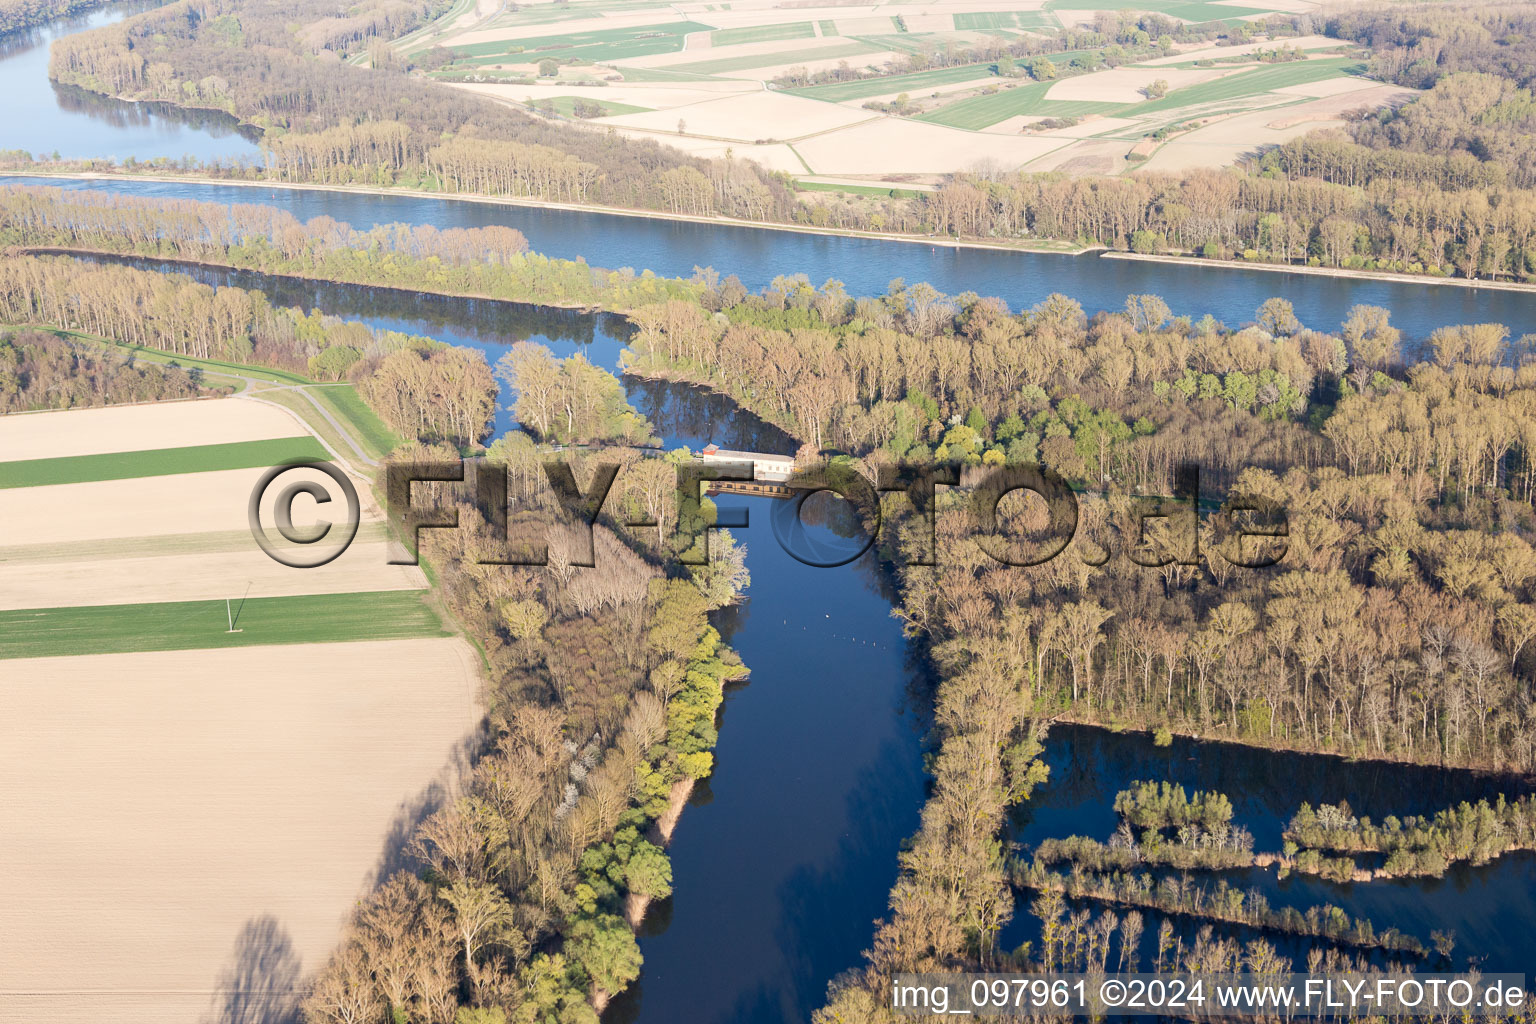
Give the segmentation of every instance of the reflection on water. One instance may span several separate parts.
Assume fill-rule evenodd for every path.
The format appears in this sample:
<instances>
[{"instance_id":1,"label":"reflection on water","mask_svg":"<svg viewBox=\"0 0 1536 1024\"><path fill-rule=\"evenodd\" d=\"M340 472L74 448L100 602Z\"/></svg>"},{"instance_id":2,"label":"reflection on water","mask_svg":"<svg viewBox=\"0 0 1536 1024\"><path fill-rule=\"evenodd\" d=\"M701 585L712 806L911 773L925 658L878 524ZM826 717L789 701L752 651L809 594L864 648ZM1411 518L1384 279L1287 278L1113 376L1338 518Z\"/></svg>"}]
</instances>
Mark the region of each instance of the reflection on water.
<instances>
[{"instance_id":1,"label":"reflection on water","mask_svg":"<svg viewBox=\"0 0 1536 1024\"><path fill-rule=\"evenodd\" d=\"M39 156L57 153L64 158L93 158L146 161L191 157L204 162L260 161L260 153L252 135L242 134L234 119L215 111L187 111L164 104L134 104L51 83L48 74L50 43L71 34L116 23L129 16L158 7L159 2L132 0L81 16L58 19L39 27L0 37L0 150L22 150Z\"/></svg>"},{"instance_id":2,"label":"reflection on water","mask_svg":"<svg viewBox=\"0 0 1536 1024\"><path fill-rule=\"evenodd\" d=\"M1169 748L1157 748L1148 735L1058 724L1050 731L1044 756L1051 769L1050 781L1015 811L1011 838L1025 854L1044 838L1082 835L1106 841L1119 823L1112 804L1116 793L1139 780L1169 780L1191 789L1217 790L1232 798L1234 822L1253 832L1256 851L1279 852L1285 824L1304 801L1314 806L1346 800L1355 813L1379 821L1387 815L1424 815L1463 801L1536 792L1536 781L1417 766L1361 762L1176 738ZM1273 906L1299 908L1332 903L1382 929L1394 926L1428 944L1432 930L1453 930L1457 938L1456 965L1470 955L1488 955L1486 970L1525 971L1536 958L1536 853L1514 853L1483 866L1455 865L1444 879L1379 880L1362 883L1336 883L1303 874L1280 879L1276 868L1190 873L1192 879L1212 885L1219 876L1236 888L1261 892ZM1020 894L1020 915L1002 937L1005 949L1029 940L1037 930L1026 909L1033 894Z\"/></svg>"},{"instance_id":3,"label":"reflection on water","mask_svg":"<svg viewBox=\"0 0 1536 1024\"><path fill-rule=\"evenodd\" d=\"M918 825L925 784L921 761L922 739L928 728L929 680L890 612L891 593L872 559L836 569L814 569L798 563L776 544L768 521L774 500L727 495L717 499L724 507L746 509L750 526L732 532L748 546L752 582L746 602L721 614L717 625L753 671L750 683L727 692L710 800L685 812L671 850L676 888L663 921L647 922L640 941L646 964L639 984L617 1000L604 1018L610 1024L803 1024L824 1000L828 981L859 963L896 877L899 845Z\"/></svg>"},{"instance_id":4,"label":"reflection on water","mask_svg":"<svg viewBox=\"0 0 1536 1024\"><path fill-rule=\"evenodd\" d=\"M1498 322L1511 327L1511 338L1536 332L1536 293L1315 276L1231 267L1193 267L1082 256L970 249L581 212L396 195L372 195L274 187L0 177L0 185L8 181L105 190L127 195L266 205L285 210L304 221L323 214L365 230L379 223L432 224L442 229L504 224L524 232L533 250L557 258L584 258L595 267L648 269L662 276L689 277L697 266L737 275L750 290L764 288L775 276L803 273L815 284L837 278L853 296L883 293L893 278L927 282L949 295L970 292L1004 299L1014 309L1027 309L1055 291L1075 298L1090 313L1123 308L1128 294L1160 294L1176 313L1198 317L1207 313L1234 327L1250 321L1263 300L1277 295L1291 301L1301 322L1320 330L1336 330L1352 306L1362 303L1386 307L1410 343L1447 324Z\"/></svg>"},{"instance_id":5,"label":"reflection on water","mask_svg":"<svg viewBox=\"0 0 1536 1024\"><path fill-rule=\"evenodd\" d=\"M492 366L518 341L532 341L546 346L563 359L579 352L594 364L619 374L619 359L631 332L627 321L619 316L509 302L430 295L394 289L313 281L138 258L88 257L89 262L122 264L149 270L182 273L215 287L232 286L264 293L275 306L296 307L363 322L375 328L429 337L482 351ZM712 441L723 447L790 454L798 447L792 438L722 396L698 387L625 377L621 379L631 403L651 421L666 447L685 445L695 450ZM510 412L499 400L494 427L497 436L517 427Z\"/></svg>"}]
</instances>

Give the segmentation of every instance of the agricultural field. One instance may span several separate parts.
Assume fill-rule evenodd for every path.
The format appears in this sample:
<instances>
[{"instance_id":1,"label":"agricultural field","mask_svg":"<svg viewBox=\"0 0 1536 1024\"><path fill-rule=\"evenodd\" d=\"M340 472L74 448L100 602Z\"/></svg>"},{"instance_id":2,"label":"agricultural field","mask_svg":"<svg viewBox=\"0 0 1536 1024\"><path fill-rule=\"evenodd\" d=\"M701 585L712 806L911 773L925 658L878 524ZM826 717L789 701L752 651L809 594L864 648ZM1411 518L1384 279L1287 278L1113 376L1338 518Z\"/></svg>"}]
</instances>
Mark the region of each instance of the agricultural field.
<instances>
[{"instance_id":1,"label":"agricultural field","mask_svg":"<svg viewBox=\"0 0 1536 1024\"><path fill-rule=\"evenodd\" d=\"M866 99L887 94L920 93L956 83L985 82L995 77L995 65L964 65L956 67L877 78L837 83L787 90L788 94L836 103Z\"/></svg>"},{"instance_id":2,"label":"agricultural field","mask_svg":"<svg viewBox=\"0 0 1536 1024\"><path fill-rule=\"evenodd\" d=\"M1051 82L1036 82L987 95L981 95L955 101L918 118L936 124L972 130L983 129L1013 116L1038 114L1042 117L1075 117L1090 114L1106 114L1120 109L1118 104L1092 101L1063 101L1050 99Z\"/></svg>"},{"instance_id":3,"label":"agricultural field","mask_svg":"<svg viewBox=\"0 0 1536 1024\"><path fill-rule=\"evenodd\" d=\"M1121 8L1088 0L937 0L933 2L779 6L772 0L724 4L632 5L575 2L519 6L440 39L443 63L431 74L499 100L713 158L730 153L790 174L880 190L928 183L978 165L1085 173L1121 173L1139 166L1220 166L1270 143L1341 119L1343 94L1370 105L1400 102L1407 93L1364 79L1361 57L1322 37L1263 39L1229 47L1196 42L1151 49L1141 60L1109 70L1096 52L1078 50L1048 54L1057 74L1036 80L1025 60L931 67L927 54L1093 26L1104 12ZM1317 0L1142 0L1130 8L1224 31L1247 20L1319 10ZM1178 140L1230 119L1222 146ZM1307 52L1307 58L1276 64L1259 52L1282 44ZM817 81L826 72L843 80Z\"/></svg>"},{"instance_id":4,"label":"agricultural field","mask_svg":"<svg viewBox=\"0 0 1536 1024\"><path fill-rule=\"evenodd\" d=\"M580 110L596 108L602 112L597 116L608 117L649 112L652 108L614 101L606 98L591 98L580 96L567 95L551 97L539 96L535 97L540 109L552 109L563 116L570 117L584 117L588 115Z\"/></svg>"},{"instance_id":5,"label":"agricultural field","mask_svg":"<svg viewBox=\"0 0 1536 1024\"><path fill-rule=\"evenodd\" d=\"M55 656L6 661L0 720L12 724L0 749L0 796L8 811L7 841L0 853L0 901L7 909L7 928L0 932L0 1019L9 1024L45 1020L109 1020L131 1024L197 1024L202 1021L271 1020L252 1001L282 1002L335 949L346 917L380 870L391 835L428 799L454 785L458 754L478 729L477 656L462 639L440 638L140 653ZM229 1013L228 1001L246 999L243 1013Z\"/></svg>"},{"instance_id":6,"label":"agricultural field","mask_svg":"<svg viewBox=\"0 0 1536 1024\"><path fill-rule=\"evenodd\" d=\"M303 436L168 448L0 462L0 489L79 483L271 466L293 459L324 459L327 452L313 436Z\"/></svg>"},{"instance_id":7,"label":"agricultural field","mask_svg":"<svg viewBox=\"0 0 1536 1024\"><path fill-rule=\"evenodd\" d=\"M78 1018L185 1023L228 1018L225 1000L259 962L280 1001L330 954L354 901L372 886L391 836L420 807L456 786L461 752L481 720L479 656L445 626L418 566L390 565L385 526L366 474L337 454L359 427L355 392L335 390L325 401L347 435L328 442L271 397L303 395L293 388L244 397L0 416L0 517L0 659L6 666L0 718L12 726L0 748L0 797L18 816L0 860L0 900L16 912L0 943L3 1021ZM291 569L262 554L252 538L246 507L266 467L297 457L329 459L354 481L363 518L354 544L319 569ZM294 526L303 531L338 515L303 497L294 504ZM260 507L263 524L273 523L274 487ZM282 477L330 482L314 469ZM372 443L389 442L377 421Z\"/></svg>"}]
</instances>

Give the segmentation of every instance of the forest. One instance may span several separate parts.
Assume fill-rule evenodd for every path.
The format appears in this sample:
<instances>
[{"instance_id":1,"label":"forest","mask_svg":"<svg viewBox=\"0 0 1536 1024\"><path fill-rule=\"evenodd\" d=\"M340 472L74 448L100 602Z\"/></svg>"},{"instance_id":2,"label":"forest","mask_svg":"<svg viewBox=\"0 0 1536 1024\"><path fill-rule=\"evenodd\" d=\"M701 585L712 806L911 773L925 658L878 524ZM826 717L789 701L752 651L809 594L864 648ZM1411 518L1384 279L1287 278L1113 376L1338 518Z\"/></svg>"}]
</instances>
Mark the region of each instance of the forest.
<instances>
[{"instance_id":1,"label":"forest","mask_svg":"<svg viewBox=\"0 0 1536 1024\"><path fill-rule=\"evenodd\" d=\"M382 419L400 435L467 446L485 439L494 410L496 388L489 369L479 352L291 308L273 308L262 293L235 288L216 289L179 275L165 275L118 266L96 266L62 258L0 257L0 324L46 325L195 359L283 369L326 381L351 380Z\"/></svg>"},{"instance_id":2,"label":"forest","mask_svg":"<svg viewBox=\"0 0 1536 1024\"><path fill-rule=\"evenodd\" d=\"M813 447L856 456L866 470L895 459L974 465L1041 462L1081 488L1079 537L1064 558L1011 571L979 553L960 494L945 494L939 505L939 566L906 564L902 613L916 635L981 643L1001 639L1026 651L1030 702L1095 721L1115 718L1310 750L1527 771L1533 765L1530 643L1536 624L1529 600L1536 558L1526 537L1536 485L1536 373L1528 343L1494 323L1437 329L1420 352L1406 352L1386 310L1360 305L1332 330L1303 326L1285 301L1267 301L1243 327L1173 317L1157 296L1132 296L1124 310L1088 317L1072 299L1056 295L1019 314L978 295L944 296L922 283L855 300L833 281L818 290L802 278L781 278L758 295L706 271L687 282L619 275L518 254L440 273L480 294L500 294L547 280L608 308L627 309L634 329L624 361L628 373L709 385ZM1290 532L1278 567L1250 570L1232 548L1233 514L1210 507L1176 534L1139 539L1130 512L1136 494L1168 494L1179 466L1197 461L1204 495L1219 503L1236 491L1286 508ZM117 206L15 189L0 237L58 240L65 221L72 239L123 251L122 230L90 219ZM129 203L146 248L173 253L139 207ZM286 227L281 232L300 263L323 251ZM343 267L368 267L360 250L334 249L323 257ZM187 243L190 256L238 251L226 241ZM1033 518L1029 506L1003 507L1021 530ZM22 322L50 322L59 312L16 310ZM267 251L254 235L239 252Z\"/></svg>"},{"instance_id":3,"label":"forest","mask_svg":"<svg viewBox=\"0 0 1536 1024\"><path fill-rule=\"evenodd\" d=\"M126 99L161 101L220 110L263 131L269 172L278 180L437 187L645 209L666 209L661 183L665 175L688 170L711 182L718 208L729 216L783 219L794 203L785 185L747 163L732 160L700 161L664 146L586 130L535 117L490 100L407 75L382 44L443 13L451 5L440 0L372 0L356 5L333 0L181 0L119 24L67 37L53 49L51 75L59 82ZM347 56L373 56L369 68L350 65Z\"/></svg>"},{"instance_id":4,"label":"forest","mask_svg":"<svg viewBox=\"0 0 1536 1024\"><path fill-rule=\"evenodd\" d=\"M688 576L667 578L653 548L623 538L608 520L595 527L600 569L578 569L556 550L547 569L486 565L501 547L482 509L440 494L433 507L457 508L461 528L424 542L423 553L441 579L438 587L456 619L481 646L490 669L490 727L465 793L420 821L405 852L420 871L399 870L360 905L342 948L320 973L303 1006L311 1022L396 1020L597 1022L597 1010L638 976L642 959L632 931L648 902L670 894L672 875L664 845L695 780L711 772L715 714L725 681L745 671L707 620L713 599ZM507 466L515 486L518 527L561 536L565 528L551 494L537 485L511 438L492 446L490 460ZM396 452L397 461L438 461L454 454L417 444ZM577 458L578 477L593 472Z\"/></svg>"},{"instance_id":5,"label":"forest","mask_svg":"<svg viewBox=\"0 0 1536 1024\"><path fill-rule=\"evenodd\" d=\"M80 14L102 5L108 0L0 0L0 36L35 26L60 17Z\"/></svg>"},{"instance_id":6,"label":"forest","mask_svg":"<svg viewBox=\"0 0 1536 1024\"><path fill-rule=\"evenodd\" d=\"M211 397L223 392L202 385L199 372L135 360L129 355L38 330L0 331L0 414L51 409L72 409L115 404Z\"/></svg>"},{"instance_id":7,"label":"forest","mask_svg":"<svg viewBox=\"0 0 1536 1024\"><path fill-rule=\"evenodd\" d=\"M1528 541L1536 433L1529 412L1536 370L1499 324L1441 328L1429 340L1431 357L1408 364L1385 310L1357 306L1334 334L1305 328L1282 300L1270 300L1243 329L1172 318L1156 296L1132 296L1124 311L1088 317L1062 295L1015 316L988 299L941 296L919 284L876 300L842 300L804 285L798 294L775 291L727 307L725 324L682 302L634 310L628 371L713 386L810 444L857 456L867 475L894 459L985 465L1040 462L1081 488L1077 538L1066 555L1026 568L1007 568L980 552L977 525L959 491L939 497L937 567L902 550L903 614L915 635L1030 651L1025 682L1031 703L1094 719L1158 723L1258 742L1389 758L1531 770L1531 665L1521 657L1536 625L1528 590L1536 557ZM1287 510L1285 557L1272 569L1244 568L1253 557L1232 550L1233 512L1207 509L1142 538L1132 511L1136 494L1169 494L1179 464L1197 462L1204 496L1258 495ZM1004 505L1012 537L1044 526L1043 504ZM832 320L790 331L756 325L798 307L816 321L820 301Z\"/></svg>"}]
</instances>

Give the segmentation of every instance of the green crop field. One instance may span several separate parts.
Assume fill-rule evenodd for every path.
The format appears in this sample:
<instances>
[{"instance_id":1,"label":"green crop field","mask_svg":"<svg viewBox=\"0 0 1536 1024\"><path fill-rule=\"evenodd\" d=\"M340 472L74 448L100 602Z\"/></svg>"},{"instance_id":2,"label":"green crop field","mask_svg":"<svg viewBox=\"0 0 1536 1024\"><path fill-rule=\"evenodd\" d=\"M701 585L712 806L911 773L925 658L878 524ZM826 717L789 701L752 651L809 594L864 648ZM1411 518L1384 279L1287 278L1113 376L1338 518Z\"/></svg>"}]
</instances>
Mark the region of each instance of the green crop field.
<instances>
[{"instance_id":1,"label":"green crop field","mask_svg":"<svg viewBox=\"0 0 1536 1024\"><path fill-rule=\"evenodd\" d=\"M938 86L980 77L992 73L994 64L972 64L942 69L786 90L789 94L833 102L840 102L893 93L908 92L914 94L921 94Z\"/></svg>"},{"instance_id":2,"label":"green crop field","mask_svg":"<svg viewBox=\"0 0 1536 1024\"><path fill-rule=\"evenodd\" d=\"M614 69L620 72L625 82L645 83L654 82L683 82L696 83L707 76L677 71L670 69L630 67L626 66Z\"/></svg>"},{"instance_id":3,"label":"green crop field","mask_svg":"<svg viewBox=\"0 0 1536 1024\"><path fill-rule=\"evenodd\" d=\"M988 95L975 96L956 101L919 116L918 120L970 130L978 130L1018 115L1036 115L1052 117L1070 117L1117 111L1125 108L1124 104L1083 101L1052 101L1045 98L1052 82L1036 82Z\"/></svg>"},{"instance_id":4,"label":"green crop field","mask_svg":"<svg viewBox=\"0 0 1536 1024\"><path fill-rule=\"evenodd\" d=\"M1139 115L1215 102L1230 101L1260 95L1281 87L1303 84L1363 73L1367 66L1351 58L1343 57L1290 62L1279 64L1260 65L1230 74L1218 79L1174 90L1161 99L1146 102L1125 108Z\"/></svg>"},{"instance_id":5,"label":"green crop field","mask_svg":"<svg viewBox=\"0 0 1536 1024\"><path fill-rule=\"evenodd\" d=\"M527 63L550 59L561 60L584 59L596 62L682 51L684 35L692 32L712 30L712 26L696 22L684 21L611 29L604 29L510 40L500 40L452 47L458 58L454 66L478 66L490 63L508 62Z\"/></svg>"},{"instance_id":6,"label":"green crop field","mask_svg":"<svg viewBox=\"0 0 1536 1024\"><path fill-rule=\"evenodd\" d=\"M578 101L597 105L602 111L601 116L613 116L624 114L647 112L654 109L586 96L562 95L564 96L543 97L528 101L535 106L542 107L546 104L551 105L556 112L568 117L575 117L575 106Z\"/></svg>"},{"instance_id":7,"label":"green crop field","mask_svg":"<svg viewBox=\"0 0 1536 1024\"><path fill-rule=\"evenodd\" d=\"M660 3L644 3L637 0L584 0L579 3L548 4L535 7L523 5L493 17L486 27L522 26L552 23L589 18L607 11L621 10L628 12L653 9L662 14L669 10L668 5Z\"/></svg>"},{"instance_id":8,"label":"green crop field","mask_svg":"<svg viewBox=\"0 0 1536 1024\"><path fill-rule=\"evenodd\" d=\"M240 599L243 581L231 580L231 598L237 632L229 633L226 606L223 600L47 609L0 611L0 659L272 645L449 636L425 599L426 591L401 591Z\"/></svg>"},{"instance_id":9,"label":"green crop field","mask_svg":"<svg viewBox=\"0 0 1536 1024\"><path fill-rule=\"evenodd\" d=\"M815 37L815 28L811 21L802 22L716 30L710 33L711 46L719 47L739 44Z\"/></svg>"},{"instance_id":10,"label":"green crop field","mask_svg":"<svg viewBox=\"0 0 1536 1024\"><path fill-rule=\"evenodd\" d=\"M1058 24L1054 18L1040 11L1018 11L1014 12L991 12L957 13L953 16L955 29L959 31L985 31L1003 29L1014 29L1035 30L1058 27Z\"/></svg>"},{"instance_id":11,"label":"green crop field","mask_svg":"<svg viewBox=\"0 0 1536 1024\"><path fill-rule=\"evenodd\" d=\"M872 47L859 43L845 44L819 48L813 51L801 49L790 49L773 53L711 60L671 66L670 70L692 72L696 74L719 74L782 65L789 65L810 60L845 58L875 52Z\"/></svg>"},{"instance_id":12,"label":"green crop field","mask_svg":"<svg viewBox=\"0 0 1536 1024\"><path fill-rule=\"evenodd\" d=\"M828 20L820 20L819 24L821 35L829 37L839 36L840 33L834 20L826 19Z\"/></svg>"},{"instance_id":13,"label":"green crop field","mask_svg":"<svg viewBox=\"0 0 1536 1024\"><path fill-rule=\"evenodd\" d=\"M0 463L0 489L127 479L166 475L273 466L293 458L329 459L329 455L313 436L305 436L187 447L28 460Z\"/></svg>"},{"instance_id":14,"label":"green crop field","mask_svg":"<svg viewBox=\"0 0 1536 1024\"><path fill-rule=\"evenodd\" d=\"M856 195L897 198L915 198L923 193L917 190L875 186L850 185L838 183L795 180L792 186L798 191L821 192L838 192Z\"/></svg>"},{"instance_id":15,"label":"green crop field","mask_svg":"<svg viewBox=\"0 0 1536 1024\"><path fill-rule=\"evenodd\" d=\"M1215 3L1208 0L1136 0L1132 8L1140 12L1155 13L1195 23L1229 19L1239 19L1269 13L1261 7L1248 8ZM1047 0L1042 10L1059 11L1070 21L1077 15L1083 15L1082 21L1104 7L1095 5L1089 0Z\"/></svg>"},{"instance_id":16,"label":"green crop field","mask_svg":"<svg viewBox=\"0 0 1536 1024\"><path fill-rule=\"evenodd\" d=\"M893 33L889 34L861 35L852 37L879 50L911 54L942 47L948 41L953 39L940 33Z\"/></svg>"}]
</instances>

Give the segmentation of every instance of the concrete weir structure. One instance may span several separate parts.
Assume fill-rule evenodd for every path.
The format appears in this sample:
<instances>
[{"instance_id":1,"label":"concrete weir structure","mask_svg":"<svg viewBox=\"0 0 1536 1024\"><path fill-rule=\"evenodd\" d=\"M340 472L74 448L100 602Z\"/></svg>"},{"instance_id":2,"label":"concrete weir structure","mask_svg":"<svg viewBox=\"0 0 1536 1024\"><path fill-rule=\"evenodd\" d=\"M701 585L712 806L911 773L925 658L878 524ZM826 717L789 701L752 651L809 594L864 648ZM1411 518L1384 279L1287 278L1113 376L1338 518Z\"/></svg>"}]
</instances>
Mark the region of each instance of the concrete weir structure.
<instances>
[{"instance_id":1,"label":"concrete weir structure","mask_svg":"<svg viewBox=\"0 0 1536 1024\"><path fill-rule=\"evenodd\" d=\"M790 497L792 492L787 485L795 469L795 460L793 456L723 449L711 442L698 452L697 459L705 464L737 464L750 463L753 468L753 481L718 480L709 482L708 494L730 493L780 497Z\"/></svg>"}]
</instances>

